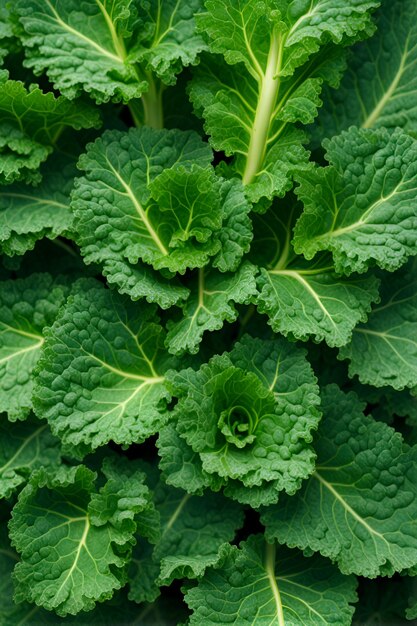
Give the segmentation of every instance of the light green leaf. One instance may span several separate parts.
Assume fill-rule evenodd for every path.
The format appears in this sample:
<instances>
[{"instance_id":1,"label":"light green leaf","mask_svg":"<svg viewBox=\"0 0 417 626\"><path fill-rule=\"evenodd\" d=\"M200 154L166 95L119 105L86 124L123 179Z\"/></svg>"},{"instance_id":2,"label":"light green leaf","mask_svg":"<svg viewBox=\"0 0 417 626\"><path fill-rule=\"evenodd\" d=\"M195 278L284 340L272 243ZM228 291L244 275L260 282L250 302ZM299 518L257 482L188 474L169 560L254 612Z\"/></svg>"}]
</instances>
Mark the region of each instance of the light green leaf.
<instances>
[{"instance_id":1,"label":"light green leaf","mask_svg":"<svg viewBox=\"0 0 417 626\"><path fill-rule=\"evenodd\" d=\"M352 39L364 37L372 32L369 11L378 6L378 2L358 0L331 2L325 0L297 3L269 0L253 3L230 0L209 0L206 4L207 12L197 17L200 29L208 35L211 51L217 54L205 59L196 70L190 93L196 112L204 117L206 131L214 148L229 155L237 155L232 168L241 176L249 198L255 202L264 197L270 199L275 195L283 196L291 187L293 168L307 162L308 154L303 147L306 137L304 132L294 127L295 122L307 124L313 121L321 104L320 95L324 81L337 87L344 65L344 53L333 43L346 45ZM225 63L219 58L219 54L224 56Z\"/></svg>"},{"instance_id":2,"label":"light green leaf","mask_svg":"<svg viewBox=\"0 0 417 626\"><path fill-rule=\"evenodd\" d=\"M239 180L236 178L222 182L221 190L223 223L221 228L216 235L221 243L221 248L213 260L213 266L221 272L233 272L237 271L243 255L249 251L252 238L252 224L249 214L252 207L250 203L246 199L243 186Z\"/></svg>"},{"instance_id":3,"label":"light green leaf","mask_svg":"<svg viewBox=\"0 0 417 626\"><path fill-rule=\"evenodd\" d=\"M67 232L71 228L73 217L70 207L70 193L73 186L74 178L77 174L74 161L55 153L53 158L41 169L42 181L38 187L34 188L21 183L16 183L10 186L0 187L0 250L7 255L22 255L27 251L33 249L37 241L45 237L53 239Z\"/></svg>"},{"instance_id":4,"label":"light green leaf","mask_svg":"<svg viewBox=\"0 0 417 626\"><path fill-rule=\"evenodd\" d=\"M325 92L325 105L318 120L319 128L315 133L322 136L332 136L353 125L369 128L385 127L390 128L401 127L408 131L417 131L417 108L416 104L417 86L417 8L414 0L384 0L381 8L376 15L377 33L368 41L356 45L349 63L347 72L338 90Z\"/></svg>"},{"instance_id":5,"label":"light green leaf","mask_svg":"<svg viewBox=\"0 0 417 626\"><path fill-rule=\"evenodd\" d=\"M195 132L158 131L145 127L139 130L132 128L129 132L109 131L88 148L87 153L80 158L79 167L86 172L86 176L77 180L72 203L76 218L77 240L87 263L106 264L108 269L114 263L121 263L124 271L128 261L133 267L140 259L156 268L184 272L187 267L203 266L209 257L219 250L220 242L209 237L213 229L218 229L221 224L220 183L208 166L212 158L211 150ZM145 294L156 297L154 288L138 286ZM120 277L122 290L126 291L126 278L123 270ZM164 298L165 289L161 288L160 300ZM131 274L129 292L134 288ZM113 284L117 274L112 272Z\"/></svg>"},{"instance_id":6,"label":"light green leaf","mask_svg":"<svg viewBox=\"0 0 417 626\"><path fill-rule=\"evenodd\" d=\"M52 430L71 450L73 454L80 455L111 441L125 445L142 441L159 430L166 418L166 402L171 397L164 384L164 372L176 364L163 348L164 332L156 315L155 307L142 304L140 307L132 301L106 289L97 281L80 280L55 323L47 332L41 360L37 369L34 403L36 413L48 420Z\"/></svg>"},{"instance_id":7,"label":"light green leaf","mask_svg":"<svg viewBox=\"0 0 417 626\"><path fill-rule=\"evenodd\" d=\"M181 372L170 372L167 376L172 394L180 399L172 414L172 421L178 434L192 451L188 454L175 445L171 426L166 436L162 430L159 444L161 463L168 483L192 493L199 493L205 485L216 491L224 485L226 495L255 507L276 501L281 490L293 494L313 469L314 454L309 444L320 417L318 391L312 371L305 359L305 353L282 339L267 341L247 336L237 343L231 353L214 357L196 372L190 368ZM193 479L185 482L186 469L178 470L178 459L187 464L194 463ZM174 471L167 475L167 469L171 467Z\"/></svg>"},{"instance_id":8,"label":"light green leaf","mask_svg":"<svg viewBox=\"0 0 417 626\"><path fill-rule=\"evenodd\" d=\"M15 599L29 601L63 616L93 609L95 604L111 597L124 583L124 570L129 560L136 526L133 518L136 513L146 508L148 499L144 497L143 474L131 470L124 478L124 487L121 493L117 491L111 495L112 488L105 484L98 495L94 488L95 474L84 466L68 468L62 467L52 476L40 469L33 474L28 485L21 491L9 525L12 544L21 555L21 561L15 566L14 575L16 590ZM110 499L108 505L113 511L113 516L106 519L95 519L94 510L90 511L91 503L106 496ZM124 497L128 493L130 509L126 511Z\"/></svg>"},{"instance_id":9,"label":"light green leaf","mask_svg":"<svg viewBox=\"0 0 417 626\"><path fill-rule=\"evenodd\" d=\"M235 273L221 273L216 270L208 268L200 269L193 282L188 284L191 290L191 295L182 307L182 314L170 319L167 324L168 331L166 342L169 352L179 354L186 352L197 353L202 339L205 332L218 330L222 328L225 321L234 322L238 316L238 312L233 304L248 304L256 293L256 284L255 279L256 267L245 261Z\"/></svg>"},{"instance_id":10,"label":"light green leaf","mask_svg":"<svg viewBox=\"0 0 417 626\"><path fill-rule=\"evenodd\" d=\"M195 15L202 10L203 0L166 0L162 2L155 0L148 1L140 0L139 5L139 26L135 32L134 44L130 56L138 62L146 71L154 74L166 84L175 84L175 75L180 72L183 66L193 65L197 63L199 53L207 47L201 35L196 32Z\"/></svg>"},{"instance_id":11,"label":"light green leaf","mask_svg":"<svg viewBox=\"0 0 417 626\"><path fill-rule=\"evenodd\" d=\"M354 393L345 394L334 384L322 390L323 417L315 444L317 455L316 471L293 498L282 497L278 506L269 507L262 516L268 540L275 538L289 546L317 551L337 562L342 573L354 573L368 577L389 576L417 563L417 530L414 520L417 514L417 478L415 468L415 451L406 451L401 435L385 424L363 414L364 406Z\"/></svg>"},{"instance_id":12,"label":"light green leaf","mask_svg":"<svg viewBox=\"0 0 417 626\"><path fill-rule=\"evenodd\" d=\"M366 321L372 303L378 300L379 280L372 276L348 278L336 275L330 254L320 254L312 262L308 262L302 257L296 255L290 242L292 230L299 208L295 203L288 208L288 201L272 206L265 215L254 215L254 240L251 252L251 260L259 266L257 306L259 312L268 314L271 329L289 337L305 341L312 337L317 341L325 340L329 346L341 346L347 343L351 337L353 328L361 321Z\"/></svg>"},{"instance_id":13,"label":"light green leaf","mask_svg":"<svg viewBox=\"0 0 417 626\"><path fill-rule=\"evenodd\" d=\"M305 169L296 175L301 186L295 191L304 204L305 210L295 228L294 245L296 252L311 260L318 251L327 250L332 251L336 272L348 275L353 272L364 272L373 264L392 272L404 264L409 256L417 254L417 210L416 206L417 186L417 141L399 129L391 133L384 129L373 130L352 128L338 136L324 142L329 167Z\"/></svg>"},{"instance_id":14,"label":"light green leaf","mask_svg":"<svg viewBox=\"0 0 417 626\"><path fill-rule=\"evenodd\" d=\"M120 293L129 295L131 299L135 301L145 297L148 303L157 303L162 309L166 309L187 299L190 293L189 289L184 286L176 279L168 279L163 276L152 268L143 264L134 265L122 259L104 261L102 272L110 285L114 285Z\"/></svg>"},{"instance_id":15,"label":"light green leaf","mask_svg":"<svg viewBox=\"0 0 417 626\"><path fill-rule=\"evenodd\" d=\"M25 483L31 472L41 467L47 467L51 472L60 464L60 452L59 443L50 433L47 425L35 419L29 419L22 423L12 424L3 418L0 422L0 498L9 498L14 491L21 485Z\"/></svg>"},{"instance_id":16,"label":"light green leaf","mask_svg":"<svg viewBox=\"0 0 417 626\"><path fill-rule=\"evenodd\" d=\"M0 148L1 152L0 167L0 184L8 184L17 180L25 180L32 183L40 181L39 167L47 158L61 132L66 128L76 129L98 127L100 123L99 112L89 105L81 101L71 102L61 96L56 98L52 92L44 93L36 86L27 89L21 81L8 80L8 72L1 70L0 75Z\"/></svg>"},{"instance_id":17,"label":"light green leaf","mask_svg":"<svg viewBox=\"0 0 417 626\"><path fill-rule=\"evenodd\" d=\"M71 99L80 94L82 90L87 91L99 103L106 102L110 99L126 102L132 98L139 97L146 88L147 84L143 77L139 76L128 56L123 39L128 38L133 19L130 17L132 0L88 0L82 6L75 0L22 0L13 8L19 17L22 28L21 38L24 45L27 57L25 64L39 74L45 71L53 84L63 94Z\"/></svg>"},{"instance_id":18,"label":"light green leaf","mask_svg":"<svg viewBox=\"0 0 417 626\"><path fill-rule=\"evenodd\" d=\"M186 593L185 600L193 613L190 619L190 626L232 624L236 626L255 624L262 626L320 626L324 624L334 624L338 626L350 626L354 608L352 604L358 599L355 592L356 582L355 577L345 577L327 561L318 556L307 558L300 552L266 543L261 535L253 535L239 548L228 546L224 551L222 564L210 570L199 584Z\"/></svg>"},{"instance_id":19,"label":"light green leaf","mask_svg":"<svg viewBox=\"0 0 417 626\"><path fill-rule=\"evenodd\" d=\"M0 284L0 412L7 412L10 420L23 419L29 414L32 404L31 400L32 390L32 372L39 358L44 340L42 331L55 320L59 309L65 300L68 290L59 278L55 279L48 274L33 274L26 278L4 281Z\"/></svg>"},{"instance_id":20,"label":"light green leaf","mask_svg":"<svg viewBox=\"0 0 417 626\"><path fill-rule=\"evenodd\" d=\"M354 331L351 343L340 350L340 359L349 359L349 376L357 375L362 383L380 387L387 385L401 391L404 387L417 388L417 282L413 265L405 270L400 273L385 277L382 286L382 302L372 312L367 323L359 326Z\"/></svg>"}]
</instances>

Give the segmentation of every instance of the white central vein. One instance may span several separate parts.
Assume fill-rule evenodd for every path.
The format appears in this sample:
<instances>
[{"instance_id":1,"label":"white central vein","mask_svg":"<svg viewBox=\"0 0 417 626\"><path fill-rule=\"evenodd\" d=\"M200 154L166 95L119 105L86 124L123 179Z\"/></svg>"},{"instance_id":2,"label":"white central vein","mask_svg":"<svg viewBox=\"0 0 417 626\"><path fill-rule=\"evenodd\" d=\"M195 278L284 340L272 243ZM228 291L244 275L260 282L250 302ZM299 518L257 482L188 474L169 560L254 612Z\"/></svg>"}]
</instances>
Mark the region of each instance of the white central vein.
<instances>
[{"instance_id":1,"label":"white central vein","mask_svg":"<svg viewBox=\"0 0 417 626\"><path fill-rule=\"evenodd\" d=\"M268 578L269 583L272 591L274 600L275 602L278 621L279 626L285 626L285 623L281 598L276 579L275 572L275 561L276 547L275 545L267 544L266 547L265 564L265 568Z\"/></svg>"}]
</instances>

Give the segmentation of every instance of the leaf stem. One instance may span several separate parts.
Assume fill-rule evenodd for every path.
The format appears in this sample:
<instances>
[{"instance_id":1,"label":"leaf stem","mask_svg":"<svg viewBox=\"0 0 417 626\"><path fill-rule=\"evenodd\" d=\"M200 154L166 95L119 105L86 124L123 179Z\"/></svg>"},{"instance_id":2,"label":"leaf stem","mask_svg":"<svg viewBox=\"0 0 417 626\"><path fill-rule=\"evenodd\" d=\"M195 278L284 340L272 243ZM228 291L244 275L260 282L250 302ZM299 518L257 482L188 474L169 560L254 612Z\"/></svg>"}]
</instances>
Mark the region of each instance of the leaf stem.
<instances>
[{"instance_id":1,"label":"leaf stem","mask_svg":"<svg viewBox=\"0 0 417 626\"><path fill-rule=\"evenodd\" d=\"M265 156L267 142L280 85L280 80L279 76L282 57L282 43L281 38L278 33L273 32L268 56L266 69L264 77L261 82L258 102L250 139L243 179L245 185L252 183L259 172L262 166Z\"/></svg>"},{"instance_id":2,"label":"leaf stem","mask_svg":"<svg viewBox=\"0 0 417 626\"><path fill-rule=\"evenodd\" d=\"M142 95L142 100L144 112L144 124L156 129L162 129L164 125L163 104L162 100L163 86L160 80L155 80L149 73L146 77L149 85L149 90Z\"/></svg>"}]
</instances>

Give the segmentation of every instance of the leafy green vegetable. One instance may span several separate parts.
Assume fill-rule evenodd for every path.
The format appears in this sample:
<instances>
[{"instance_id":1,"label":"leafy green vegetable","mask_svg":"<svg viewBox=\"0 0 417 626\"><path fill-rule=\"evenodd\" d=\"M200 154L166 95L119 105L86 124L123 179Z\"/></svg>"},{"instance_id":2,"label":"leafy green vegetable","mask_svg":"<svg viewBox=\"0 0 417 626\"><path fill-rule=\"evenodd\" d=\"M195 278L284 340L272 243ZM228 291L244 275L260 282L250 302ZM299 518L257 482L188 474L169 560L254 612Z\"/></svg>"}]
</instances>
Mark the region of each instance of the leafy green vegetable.
<instances>
[{"instance_id":1,"label":"leafy green vegetable","mask_svg":"<svg viewBox=\"0 0 417 626\"><path fill-rule=\"evenodd\" d=\"M5 0L0 2L0 626L207 626L324 626L388 626L416 621L417 520L417 249L416 0Z\"/></svg>"}]
</instances>

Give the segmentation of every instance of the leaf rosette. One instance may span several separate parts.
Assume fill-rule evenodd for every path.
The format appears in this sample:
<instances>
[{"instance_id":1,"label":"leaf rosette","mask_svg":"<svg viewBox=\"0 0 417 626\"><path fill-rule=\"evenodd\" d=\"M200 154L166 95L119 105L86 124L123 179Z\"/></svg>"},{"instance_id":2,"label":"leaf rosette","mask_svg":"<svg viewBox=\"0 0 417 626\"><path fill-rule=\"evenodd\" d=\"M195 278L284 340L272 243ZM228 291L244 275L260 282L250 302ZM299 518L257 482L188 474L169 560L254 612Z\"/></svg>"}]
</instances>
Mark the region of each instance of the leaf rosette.
<instances>
[{"instance_id":1,"label":"leaf rosette","mask_svg":"<svg viewBox=\"0 0 417 626\"><path fill-rule=\"evenodd\" d=\"M253 339L247 336L230 353L214 357L196 372L192 369L168 373L167 378L171 393L180 400L172 412L172 423L161 433L159 445L167 482L193 493L209 487L216 491L224 487L225 494L243 503L259 506L261 502L275 502L281 489L293 494L299 487L302 479L308 476L313 468L314 454L309 445L312 439L311 430L316 428L320 414L317 409L319 400L314 376L304 357L304 352L291 346L284 339L268 340ZM176 454L177 464L184 463L190 452L193 456L194 480L186 479L186 469L177 471L172 456ZM183 448L183 459L179 460L178 451Z\"/></svg>"}]
</instances>

